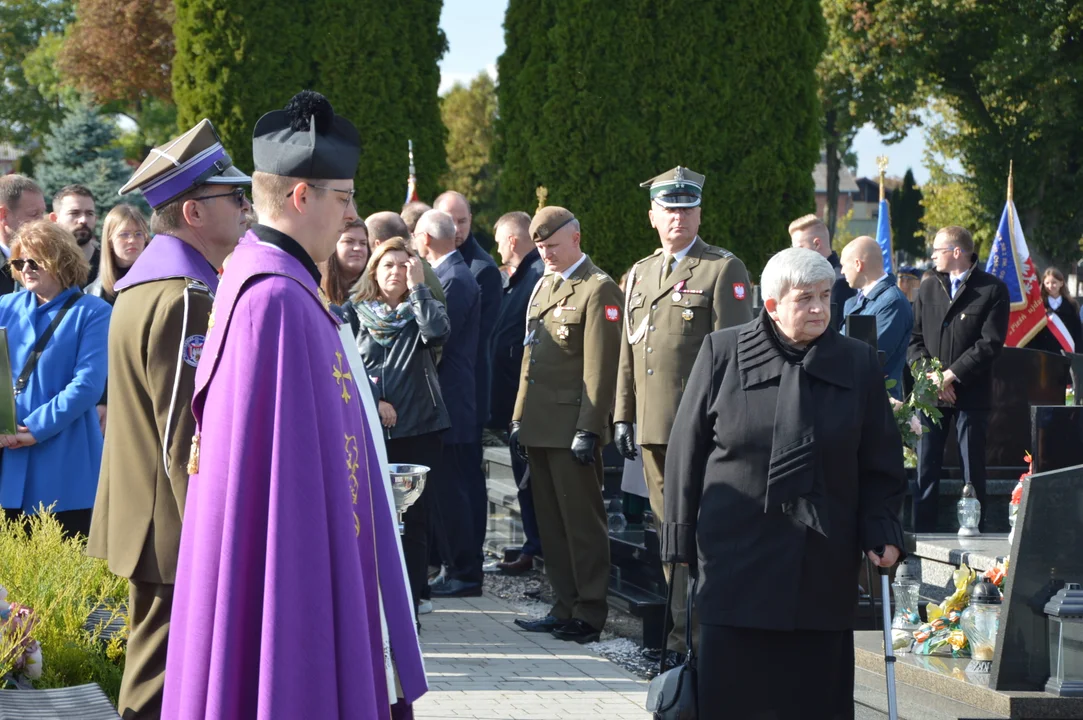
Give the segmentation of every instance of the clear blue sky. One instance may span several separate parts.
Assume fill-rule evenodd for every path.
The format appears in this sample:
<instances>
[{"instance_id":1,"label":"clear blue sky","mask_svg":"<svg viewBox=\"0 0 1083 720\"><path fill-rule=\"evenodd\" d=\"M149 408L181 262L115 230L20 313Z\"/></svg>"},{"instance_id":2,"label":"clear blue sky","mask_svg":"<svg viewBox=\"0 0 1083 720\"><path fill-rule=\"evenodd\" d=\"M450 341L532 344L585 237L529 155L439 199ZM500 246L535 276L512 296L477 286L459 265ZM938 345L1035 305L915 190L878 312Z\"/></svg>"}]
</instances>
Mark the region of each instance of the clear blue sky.
<instances>
[{"instance_id":1,"label":"clear blue sky","mask_svg":"<svg viewBox=\"0 0 1083 720\"><path fill-rule=\"evenodd\" d=\"M496 77L495 63L504 48L503 20L508 0L445 0L440 24L448 37L449 49L441 64L442 79L441 92L447 90L456 82L466 83L480 72L486 70ZM911 167L919 184L927 181L928 173L921 161L925 142L924 133L919 129L910 133L900 144L885 146L878 133L870 127L861 130L855 141L859 176L876 177L877 171L875 158L879 155L888 155L889 163L888 174L901 176Z\"/></svg>"}]
</instances>

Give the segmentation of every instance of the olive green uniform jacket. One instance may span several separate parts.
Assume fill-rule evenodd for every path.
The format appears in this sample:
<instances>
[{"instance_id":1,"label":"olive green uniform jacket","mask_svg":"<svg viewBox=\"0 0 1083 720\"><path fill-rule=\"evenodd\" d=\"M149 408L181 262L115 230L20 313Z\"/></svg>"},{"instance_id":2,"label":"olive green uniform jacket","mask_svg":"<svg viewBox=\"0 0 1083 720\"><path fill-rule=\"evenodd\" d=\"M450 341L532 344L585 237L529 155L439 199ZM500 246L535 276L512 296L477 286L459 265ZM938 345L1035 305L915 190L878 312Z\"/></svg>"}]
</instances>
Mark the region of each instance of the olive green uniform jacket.
<instances>
[{"instance_id":1,"label":"olive green uniform jacket","mask_svg":"<svg viewBox=\"0 0 1083 720\"><path fill-rule=\"evenodd\" d=\"M662 277L663 253L661 249L636 263L627 277L614 422L636 423L637 441L639 445L666 445L686 383L705 336L710 332L752 321L751 283L744 263L730 252L707 244L697 236L686 255L663 282Z\"/></svg>"},{"instance_id":2,"label":"olive green uniform jacket","mask_svg":"<svg viewBox=\"0 0 1083 720\"><path fill-rule=\"evenodd\" d=\"M213 299L208 283L185 277L176 277L137 284L121 291L114 306L109 341L109 367L110 399L100 478L87 551L92 556L104 558L114 574L147 583L174 584L188 477L187 464L195 428L191 407L196 366L208 325Z\"/></svg>"},{"instance_id":3,"label":"olive green uniform jacket","mask_svg":"<svg viewBox=\"0 0 1083 720\"><path fill-rule=\"evenodd\" d=\"M521 423L519 439L523 446L545 448L569 448L577 430L593 433L605 444L610 434L615 387L615 374L620 348L622 298L618 286L587 257L566 281L556 274L545 275L538 281L527 309L525 351L513 419Z\"/></svg>"}]
</instances>

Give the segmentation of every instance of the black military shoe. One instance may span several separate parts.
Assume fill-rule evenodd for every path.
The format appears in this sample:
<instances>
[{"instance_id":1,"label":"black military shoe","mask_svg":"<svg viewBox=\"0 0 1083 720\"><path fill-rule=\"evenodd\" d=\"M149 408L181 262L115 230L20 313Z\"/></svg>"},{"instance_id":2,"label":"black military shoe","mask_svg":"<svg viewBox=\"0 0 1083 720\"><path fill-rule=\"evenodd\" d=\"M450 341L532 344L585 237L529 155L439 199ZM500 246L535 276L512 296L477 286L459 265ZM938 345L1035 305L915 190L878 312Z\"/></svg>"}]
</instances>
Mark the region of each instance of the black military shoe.
<instances>
[{"instance_id":1,"label":"black military shoe","mask_svg":"<svg viewBox=\"0 0 1083 720\"><path fill-rule=\"evenodd\" d=\"M675 667L683 663L685 656L677 651L667 650L666 652L667 656L666 663L667 668ZM643 649L640 654L646 660L653 663L661 663L662 649Z\"/></svg>"},{"instance_id":2,"label":"black military shoe","mask_svg":"<svg viewBox=\"0 0 1083 720\"><path fill-rule=\"evenodd\" d=\"M567 641L574 641L578 643L583 644L597 641L600 636L600 630L596 629L581 619L573 619L561 627L552 629L552 635L559 639Z\"/></svg>"},{"instance_id":3,"label":"black military shoe","mask_svg":"<svg viewBox=\"0 0 1083 720\"><path fill-rule=\"evenodd\" d=\"M466 582L458 579L448 578L443 582L430 584L430 591L433 598L441 598L481 597L483 594L482 583Z\"/></svg>"},{"instance_id":4,"label":"black military shoe","mask_svg":"<svg viewBox=\"0 0 1083 720\"><path fill-rule=\"evenodd\" d=\"M548 614L546 617L535 620L527 620L520 618L514 619L514 624L518 627L529 632L550 632L565 625L571 621L565 620L560 620Z\"/></svg>"}]
</instances>

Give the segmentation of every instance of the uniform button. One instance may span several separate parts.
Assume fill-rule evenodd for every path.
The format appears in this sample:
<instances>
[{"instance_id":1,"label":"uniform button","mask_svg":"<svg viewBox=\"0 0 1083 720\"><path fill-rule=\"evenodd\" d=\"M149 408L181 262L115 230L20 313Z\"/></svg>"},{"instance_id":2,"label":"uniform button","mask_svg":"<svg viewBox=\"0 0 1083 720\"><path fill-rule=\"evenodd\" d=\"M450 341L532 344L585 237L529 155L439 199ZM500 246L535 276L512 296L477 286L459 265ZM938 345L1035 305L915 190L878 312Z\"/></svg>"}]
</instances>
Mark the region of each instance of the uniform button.
<instances>
[{"instance_id":1,"label":"uniform button","mask_svg":"<svg viewBox=\"0 0 1083 720\"><path fill-rule=\"evenodd\" d=\"M528 384L534 384L534 379L529 379L528 382Z\"/></svg>"},{"instance_id":2,"label":"uniform button","mask_svg":"<svg viewBox=\"0 0 1083 720\"><path fill-rule=\"evenodd\" d=\"M652 332L656 330L656 327L652 325L649 327L649 331L653 331Z\"/></svg>"},{"instance_id":3,"label":"uniform button","mask_svg":"<svg viewBox=\"0 0 1083 720\"><path fill-rule=\"evenodd\" d=\"M531 358L530 363L532 365L536 364L536 359Z\"/></svg>"},{"instance_id":4,"label":"uniform button","mask_svg":"<svg viewBox=\"0 0 1083 720\"><path fill-rule=\"evenodd\" d=\"M656 310L658 306L656 305L658 304L653 304L651 307L652 310Z\"/></svg>"},{"instance_id":5,"label":"uniform button","mask_svg":"<svg viewBox=\"0 0 1083 720\"><path fill-rule=\"evenodd\" d=\"M653 369L648 369L647 372L648 375L653 375Z\"/></svg>"},{"instance_id":6,"label":"uniform button","mask_svg":"<svg viewBox=\"0 0 1083 720\"><path fill-rule=\"evenodd\" d=\"M647 349L647 353L651 353L653 352L653 348L649 347Z\"/></svg>"}]
</instances>

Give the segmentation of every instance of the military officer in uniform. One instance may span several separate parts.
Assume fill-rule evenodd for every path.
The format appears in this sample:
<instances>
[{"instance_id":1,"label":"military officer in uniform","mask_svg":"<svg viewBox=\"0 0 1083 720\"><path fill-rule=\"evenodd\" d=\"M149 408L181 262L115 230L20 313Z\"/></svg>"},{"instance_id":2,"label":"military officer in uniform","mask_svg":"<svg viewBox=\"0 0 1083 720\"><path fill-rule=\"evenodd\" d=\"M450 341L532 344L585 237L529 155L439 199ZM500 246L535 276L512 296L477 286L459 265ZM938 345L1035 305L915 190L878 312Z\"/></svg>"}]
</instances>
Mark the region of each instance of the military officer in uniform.
<instances>
[{"instance_id":1,"label":"military officer in uniform","mask_svg":"<svg viewBox=\"0 0 1083 720\"><path fill-rule=\"evenodd\" d=\"M673 421L690 373L705 336L712 331L752 321L751 283L743 262L728 251L707 244L697 235L701 218L701 195L705 176L679 166L641 184L649 188L651 204L648 218L660 237L661 248L633 265L626 282L625 311L617 384L615 435L616 447L627 460L636 459L637 445L642 448L644 473L656 527L663 517L663 499L665 454ZM679 569L677 578L669 578L669 566L663 568L673 587L673 628L665 647L676 653L685 653L686 568Z\"/></svg>"},{"instance_id":2,"label":"military officer in uniform","mask_svg":"<svg viewBox=\"0 0 1083 720\"><path fill-rule=\"evenodd\" d=\"M109 346L110 411L87 553L107 560L111 571L130 580L128 650L117 710L125 719L160 717L170 616L188 476L187 463L195 427L191 407L195 373L212 313L213 295L218 285L217 271L244 232L249 205L245 190L252 180L234 167L210 122L205 119L185 134L154 150L119 192L140 191L153 209L151 226L156 235L116 288L119 294L113 310Z\"/></svg>"},{"instance_id":3,"label":"military officer in uniform","mask_svg":"<svg viewBox=\"0 0 1083 720\"><path fill-rule=\"evenodd\" d=\"M622 300L618 286L581 251L579 223L568 209L548 206L538 211L528 229L548 272L538 282L527 306L525 350L509 440L510 448L529 461L539 534L546 553L546 571L557 600L549 615L539 620L515 620L517 626L531 632L550 632L557 638L585 643L597 640L608 615L607 595L610 566L607 519L602 497L603 468L600 450L609 440L615 385L613 370L619 358Z\"/></svg>"}]
</instances>

